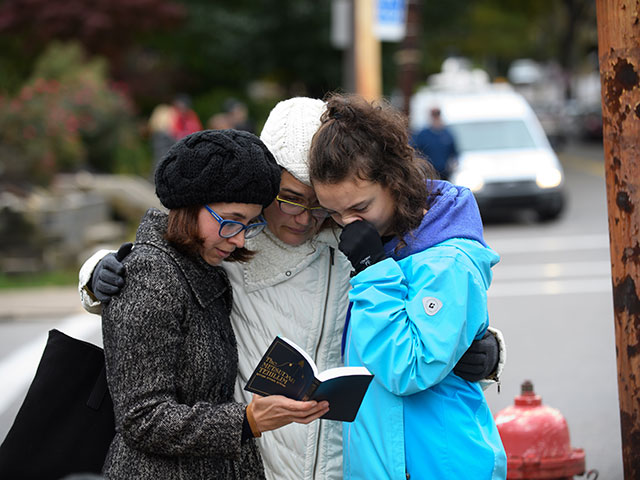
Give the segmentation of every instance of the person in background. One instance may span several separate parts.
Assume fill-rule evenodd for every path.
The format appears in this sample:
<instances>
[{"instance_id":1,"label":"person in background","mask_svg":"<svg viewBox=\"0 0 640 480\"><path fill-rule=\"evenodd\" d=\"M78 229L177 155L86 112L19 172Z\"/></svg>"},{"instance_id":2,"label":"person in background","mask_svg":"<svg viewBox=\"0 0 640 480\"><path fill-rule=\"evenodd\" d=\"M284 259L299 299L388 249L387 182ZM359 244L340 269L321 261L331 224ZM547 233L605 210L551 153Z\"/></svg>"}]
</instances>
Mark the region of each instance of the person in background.
<instances>
[{"instance_id":1,"label":"person in background","mask_svg":"<svg viewBox=\"0 0 640 480\"><path fill-rule=\"evenodd\" d=\"M188 135L196 132L202 130L202 125L196 113L191 109L191 99L189 95L183 93L176 96L173 101L173 112L171 128L171 135L176 141L181 139Z\"/></svg>"},{"instance_id":2,"label":"person in background","mask_svg":"<svg viewBox=\"0 0 640 480\"><path fill-rule=\"evenodd\" d=\"M229 119L226 113L221 112L215 114L211 116L207 122L207 128L215 130L232 128L232 123Z\"/></svg>"},{"instance_id":3,"label":"person in background","mask_svg":"<svg viewBox=\"0 0 640 480\"><path fill-rule=\"evenodd\" d=\"M430 124L415 134L411 141L413 146L433 165L441 179L445 180L449 178L451 171L452 162L456 160L458 153L455 139L450 131L445 125L442 119L440 108L434 107L429 110Z\"/></svg>"},{"instance_id":4,"label":"person in background","mask_svg":"<svg viewBox=\"0 0 640 480\"><path fill-rule=\"evenodd\" d=\"M150 116L148 123L149 135L153 157L153 163L152 176L155 171L160 161L164 156L170 147L174 144L176 140L171 132L175 110L172 105L164 104L160 104L155 107Z\"/></svg>"},{"instance_id":5,"label":"person in background","mask_svg":"<svg viewBox=\"0 0 640 480\"><path fill-rule=\"evenodd\" d=\"M152 176L160 161L164 156L168 150L174 143L187 135L202 130L202 126L200 120L190 107L191 103L190 97L185 94L179 94L174 99L172 104L160 104L156 106L149 117L148 126L153 158L153 163ZM227 129L232 127L229 124L221 125L220 129Z\"/></svg>"},{"instance_id":6,"label":"person in background","mask_svg":"<svg viewBox=\"0 0 640 480\"><path fill-rule=\"evenodd\" d=\"M251 254L244 248L246 239L260 234L265 225L261 212L277 195L280 182L280 170L269 151L257 137L245 131L199 131L180 140L169 150L156 171L156 193L169 214L151 208L145 215L137 231L135 247L123 261L128 281L122 291L103 308L102 315L107 381L114 405L116 432L106 458L103 472L106 479L264 479L263 465L253 437L293 422L308 423L328 412L328 402L299 402L281 396L253 397L249 405L233 400L238 358L236 339L229 318L233 295L227 275L220 264L247 259Z\"/></svg>"},{"instance_id":7,"label":"person in background","mask_svg":"<svg viewBox=\"0 0 640 480\"><path fill-rule=\"evenodd\" d=\"M246 246L256 253L249 263L224 263L234 291L231 321L238 340L239 368L234 397L241 402L251 398L243 388L261 357L276 335L286 336L311 354L320 371L342 365L341 344L347 310L351 264L338 249L339 226L327 218L327 211L320 207L309 180L308 155L313 135L318 129L325 106L323 100L301 97L296 97L278 103L269 114L261 134L261 139L272 153L282 170L278 197L262 212L268 224L264 234L248 240ZM343 474L342 461L342 423L326 421L306 425L292 424L264 435L258 440L267 478L281 480L341 479ZM80 273L80 292L86 309L97 314L100 310L100 302L107 302L123 286L122 269L114 253L99 251L85 263ZM496 331L497 338L492 335L474 344L467 357L457 365L469 378L477 380L501 371L504 359L495 339L502 336Z\"/></svg>"},{"instance_id":8,"label":"person in background","mask_svg":"<svg viewBox=\"0 0 640 480\"><path fill-rule=\"evenodd\" d=\"M481 387L458 376L453 368L474 340L484 336L489 324L487 292L499 256L484 243L481 217L471 190L434 178L432 168L416 156L409 143L406 117L385 102L372 104L357 95L330 95L321 125L314 136L310 152L310 177L319 202L343 228L338 248L347 256L356 274L351 280L350 315L346 331L345 366L365 366L374 376L355 420L343 427L344 479L506 479L506 454Z\"/></svg>"},{"instance_id":9,"label":"person in background","mask_svg":"<svg viewBox=\"0 0 640 480\"><path fill-rule=\"evenodd\" d=\"M255 131L255 126L249 117L249 112L246 104L238 99L232 98L227 98L223 104L223 111L227 117L227 121L230 122L231 128L247 131L254 133Z\"/></svg>"}]
</instances>

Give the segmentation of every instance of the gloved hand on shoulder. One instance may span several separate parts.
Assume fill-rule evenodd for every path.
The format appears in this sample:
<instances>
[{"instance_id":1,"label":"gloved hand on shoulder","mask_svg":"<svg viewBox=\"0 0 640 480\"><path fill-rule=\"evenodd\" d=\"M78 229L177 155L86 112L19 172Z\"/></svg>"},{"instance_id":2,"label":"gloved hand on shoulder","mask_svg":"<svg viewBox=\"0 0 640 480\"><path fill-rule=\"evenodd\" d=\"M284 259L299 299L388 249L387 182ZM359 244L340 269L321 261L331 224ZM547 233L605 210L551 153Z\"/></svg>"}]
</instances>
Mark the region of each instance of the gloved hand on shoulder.
<instances>
[{"instance_id":1,"label":"gloved hand on shoulder","mask_svg":"<svg viewBox=\"0 0 640 480\"><path fill-rule=\"evenodd\" d=\"M381 238L376 229L371 223L364 220L359 220L348 224L344 227L340 236L340 241L338 247L347 257L351 263L357 274L369 266L374 264L386 258Z\"/></svg>"},{"instance_id":2,"label":"gloved hand on shoulder","mask_svg":"<svg viewBox=\"0 0 640 480\"><path fill-rule=\"evenodd\" d=\"M97 300L104 304L108 303L112 297L118 294L125 282L124 277L125 270L122 261L130 252L133 246L132 242L126 242L121 245L117 253L111 253L102 258L93 271L90 281L91 290Z\"/></svg>"},{"instance_id":3,"label":"gloved hand on shoulder","mask_svg":"<svg viewBox=\"0 0 640 480\"><path fill-rule=\"evenodd\" d=\"M498 341L493 334L487 331L480 340L474 340L468 349L456 365L453 370L455 374L467 381L474 382L487 378L495 372L499 359L499 346Z\"/></svg>"}]
</instances>

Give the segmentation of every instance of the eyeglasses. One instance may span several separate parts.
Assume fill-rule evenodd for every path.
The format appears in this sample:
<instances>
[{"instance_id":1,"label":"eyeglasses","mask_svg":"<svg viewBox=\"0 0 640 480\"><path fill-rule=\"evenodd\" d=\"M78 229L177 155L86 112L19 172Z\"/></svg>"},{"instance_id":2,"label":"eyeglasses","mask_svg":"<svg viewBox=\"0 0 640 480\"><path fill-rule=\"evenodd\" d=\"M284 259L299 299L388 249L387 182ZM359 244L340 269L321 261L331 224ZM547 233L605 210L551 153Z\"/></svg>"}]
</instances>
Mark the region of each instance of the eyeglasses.
<instances>
[{"instance_id":1,"label":"eyeglasses","mask_svg":"<svg viewBox=\"0 0 640 480\"><path fill-rule=\"evenodd\" d=\"M237 221L230 220L226 220L221 217L207 205L203 205L207 210L220 224L219 235L224 238L230 238L244 231L245 231L245 239L253 238L259 234L263 230L266 225L266 222L262 216L258 216L254 222L247 225Z\"/></svg>"},{"instance_id":2,"label":"eyeglasses","mask_svg":"<svg viewBox=\"0 0 640 480\"><path fill-rule=\"evenodd\" d=\"M297 203L282 199L280 196L275 196L278 203L280 209L283 213L295 216L300 214L307 210L309 210L312 216L318 219L324 219L330 214L327 210L322 207L308 207Z\"/></svg>"}]
</instances>

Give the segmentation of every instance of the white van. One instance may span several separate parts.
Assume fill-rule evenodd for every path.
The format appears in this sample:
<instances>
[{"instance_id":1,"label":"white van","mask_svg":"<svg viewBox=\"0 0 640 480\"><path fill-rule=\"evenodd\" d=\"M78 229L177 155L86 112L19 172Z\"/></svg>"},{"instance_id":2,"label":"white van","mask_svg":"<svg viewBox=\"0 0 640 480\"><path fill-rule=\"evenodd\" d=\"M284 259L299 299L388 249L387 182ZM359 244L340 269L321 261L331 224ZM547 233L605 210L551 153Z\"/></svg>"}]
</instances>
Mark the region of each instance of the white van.
<instances>
[{"instance_id":1,"label":"white van","mask_svg":"<svg viewBox=\"0 0 640 480\"><path fill-rule=\"evenodd\" d=\"M473 190L482 213L519 209L534 209L542 220L550 220L559 216L564 206L564 176L562 167L545 134L534 112L525 99L507 85L486 85L471 91L453 91L441 88L425 87L413 96L411 102L410 129L416 132L427 125L431 108L440 108L443 121L450 129L455 139L459 155L449 178L452 183L465 186Z\"/></svg>"}]
</instances>

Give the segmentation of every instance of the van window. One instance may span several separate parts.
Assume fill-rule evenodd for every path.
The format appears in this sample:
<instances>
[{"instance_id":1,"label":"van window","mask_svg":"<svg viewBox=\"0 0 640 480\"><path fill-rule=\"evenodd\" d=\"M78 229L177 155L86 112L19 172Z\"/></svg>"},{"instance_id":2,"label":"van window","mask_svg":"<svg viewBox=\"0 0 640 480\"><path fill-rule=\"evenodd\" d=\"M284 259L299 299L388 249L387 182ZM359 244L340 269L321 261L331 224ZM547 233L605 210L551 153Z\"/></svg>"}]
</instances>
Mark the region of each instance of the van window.
<instances>
[{"instance_id":1,"label":"van window","mask_svg":"<svg viewBox=\"0 0 640 480\"><path fill-rule=\"evenodd\" d=\"M504 120L460 123L453 123L448 125L452 132L456 141L456 146L460 152L469 151L488 150L511 149L536 148L536 144L527 127L524 121L516 119L512 120Z\"/></svg>"}]
</instances>

